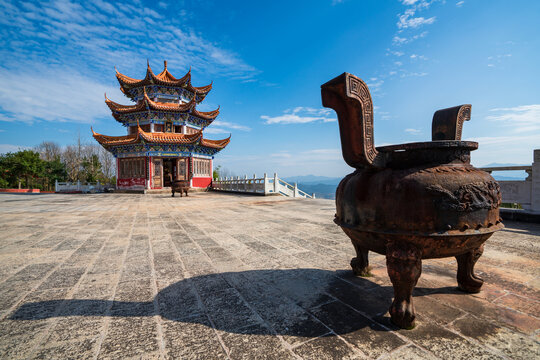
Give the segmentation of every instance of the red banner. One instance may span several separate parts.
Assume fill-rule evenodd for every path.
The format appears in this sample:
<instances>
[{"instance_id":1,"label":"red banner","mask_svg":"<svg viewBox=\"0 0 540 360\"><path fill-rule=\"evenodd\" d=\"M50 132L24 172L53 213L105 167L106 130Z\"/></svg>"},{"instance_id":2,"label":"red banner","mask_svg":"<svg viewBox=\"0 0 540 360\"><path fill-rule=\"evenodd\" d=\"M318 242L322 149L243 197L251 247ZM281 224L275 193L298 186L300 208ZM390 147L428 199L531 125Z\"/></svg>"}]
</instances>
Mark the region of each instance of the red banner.
<instances>
[{"instance_id":1,"label":"red banner","mask_svg":"<svg viewBox=\"0 0 540 360\"><path fill-rule=\"evenodd\" d=\"M118 188L131 188L135 187L140 188L144 188L145 186L145 178L130 178L128 179L118 179Z\"/></svg>"}]
</instances>

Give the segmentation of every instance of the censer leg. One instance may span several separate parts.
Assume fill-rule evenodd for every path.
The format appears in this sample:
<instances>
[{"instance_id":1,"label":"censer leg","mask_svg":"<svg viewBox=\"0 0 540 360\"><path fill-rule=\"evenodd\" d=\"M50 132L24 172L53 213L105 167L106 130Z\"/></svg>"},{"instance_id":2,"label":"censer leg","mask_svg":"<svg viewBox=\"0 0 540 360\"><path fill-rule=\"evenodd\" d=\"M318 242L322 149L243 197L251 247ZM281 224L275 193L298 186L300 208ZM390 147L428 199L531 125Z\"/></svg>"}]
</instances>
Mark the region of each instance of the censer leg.
<instances>
[{"instance_id":1,"label":"censer leg","mask_svg":"<svg viewBox=\"0 0 540 360\"><path fill-rule=\"evenodd\" d=\"M359 246L353 242L353 245L355 249L357 256L351 260L350 264L352 268L354 275L359 276L366 277L371 276L371 271L370 273L371 267L369 266L368 255L368 250L363 248Z\"/></svg>"},{"instance_id":2,"label":"censer leg","mask_svg":"<svg viewBox=\"0 0 540 360\"><path fill-rule=\"evenodd\" d=\"M474 274L474 267L477 261L483 253L484 245L482 244L481 246L467 253L461 255L455 256L458 264L457 276L458 288L466 292L473 293L478 293L483 284L483 280L478 277Z\"/></svg>"},{"instance_id":3,"label":"censer leg","mask_svg":"<svg viewBox=\"0 0 540 360\"><path fill-rule=\"evenodd\" d=\"M389 310L392 322L401 328L408 329L414 328L415 324L415 311L413 303L412 294L414 288L421 274L421 252L416 248L402 244L398 244L391 242L387 244L387 251L386 255L387 263L387 270L393 285L394 291L394 300Z\"/></svg>"}]
</instances>

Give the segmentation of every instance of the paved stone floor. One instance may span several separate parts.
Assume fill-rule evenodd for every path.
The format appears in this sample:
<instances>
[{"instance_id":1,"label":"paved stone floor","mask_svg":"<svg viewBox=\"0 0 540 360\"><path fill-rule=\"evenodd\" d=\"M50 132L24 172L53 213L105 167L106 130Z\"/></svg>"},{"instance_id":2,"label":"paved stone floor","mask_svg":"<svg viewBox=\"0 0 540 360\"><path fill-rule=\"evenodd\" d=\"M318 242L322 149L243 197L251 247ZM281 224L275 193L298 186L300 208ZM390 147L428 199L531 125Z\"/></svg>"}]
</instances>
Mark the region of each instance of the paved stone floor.
<instances>
[{"instance_id":1,"label":"paved stone floor","mask_svg":"<svg viewBox=\"0 0 540 360\"><path fill-rule=\"evenodd\" d=\"M349 240L333 222L334 202L329 200L291 200L279 197L257 197L210 193L197 193L184 198L155 195L104 194L92 195L0 195L0 358L116 359L120 358L253 359L350 359L354 358L407 359L455 359L540 358L540 225L512 222L488 241L484 254L477 264L477 273L486 280L483 291L473 296L456 291L454 258L425 261L414 299L418 315L418 326L413 330L399 330L390 324L387 309L391 303L392 291L383 256L370 254L374 277L356 279L350 271L349 262L354 253Z\"/></svg>"}]
</instances>

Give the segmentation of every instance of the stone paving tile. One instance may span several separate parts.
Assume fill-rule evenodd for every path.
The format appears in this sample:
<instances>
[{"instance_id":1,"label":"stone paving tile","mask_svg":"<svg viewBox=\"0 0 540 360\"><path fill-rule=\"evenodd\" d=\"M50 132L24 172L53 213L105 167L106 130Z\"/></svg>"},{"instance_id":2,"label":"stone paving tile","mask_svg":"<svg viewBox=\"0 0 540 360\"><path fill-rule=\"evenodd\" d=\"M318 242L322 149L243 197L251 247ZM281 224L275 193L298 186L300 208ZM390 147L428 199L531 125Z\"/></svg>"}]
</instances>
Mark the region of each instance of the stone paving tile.
<instances>
[{"instance_id":1,"label":"stone paving tile","mask_svg":"<svg viewBox=\"0 0 540 360\"><path fill-rule=\"evenodd\" d=\"M193 318L191 322L162 321L163 331L163 336L167 357L173 359L224 359L228 358L227 354L220 342L214 329L206 316Z\"/></svg>"},{"instance_id":2,"label":"stone paving tile","mask_svg":"<svg viewBox=\"0 0 540 360\"><path fill-rule=\"evenodd\" d=\"M418 326L410 331L399 330L389 322L388 308L392 300L393 290L385 268L385 256L370 253L371 278L354 277L348 264L354 252L351 242L333 222L334 202L326 200L294 200L277 197L258 197L213 193L194 193L187 198L172 198L168 195L137 195L119 194L22 196L0 195L0 340L0 358L152 358L219 359L286 358L325 359L369 358L392 359L538 358L540 350L540 225L509 222L506 229L494 235L486 244L486 250L476 265L477 273L487 281L479 294L464 294L456 289L456 262L453 257L423 261L423 273L414 292Z\"/></svg>"},{"instance_id":3,"label":"stone paving tile","mask_svg":"<svg viewBox=\"0 0 540 360\"><path fill-rule=\"evenodd\" d=\"M369 358L377 358L383 354L391 351L405 344L403 340L379 324L363 316L351 308L342 303L336 301L321 306L313 310L314 315L323 323L331 329L334 333L338 334L349 343L354 345L362 351Z\"/></svg>"},{"instance_id":4,"label":"stone paving tile","mask_svg":"<svg viewBox=\"0 0 540 360\"><path fill-rule=\"evenodd\" d=\"M352 347L339 338L334 335L328 335L326 336L316 338L297 347L293 350L296 354L306 359L335 360L339 360L360 359L365 358L364 356L355 352Z\"/></svg>"},{"instance_id":5,"label":"stone paving tile","mask_svg":"<svg viewBox=\"0 0 540 360\"><path fill-rule=\"evenodd\" d=\"M98 359L113 359L133 357L142 358L148 358L157 357L159 353L158 334L156 330L156 323L152 318L144 317L128 317L116 318L111 318L106 336L101 346Z\"/></svg>"},{"instance_id":6,"label":"stone paving tile","mask_svg":"<svg viewBox=\"0 0 540 360\"><path fill-rule=\"evenodd\" d=\"M234 332L230 332L218 331L225 347L227 348L230 359L244 359L248 360L255 359L274 359L279 360L284 359L293 359L295 358L291 350L287 348L283 342L268 329L260 325L252 325Z\"/></svg>"},{"instance_id":7,"label":"stone paving tile","mask_svg":"<svg viewBox=\"0 0 540 360\"><path fill-rule=\"evenodd\" d=\"M464 335L490 346L500 351L510 358L517 359L536 359L540 358L540 348L537 342L522 333L498 326L494 324L478 321L478 319L472 316L468 316L456 321L452 326Z\"/></svg>"}]
</instances>

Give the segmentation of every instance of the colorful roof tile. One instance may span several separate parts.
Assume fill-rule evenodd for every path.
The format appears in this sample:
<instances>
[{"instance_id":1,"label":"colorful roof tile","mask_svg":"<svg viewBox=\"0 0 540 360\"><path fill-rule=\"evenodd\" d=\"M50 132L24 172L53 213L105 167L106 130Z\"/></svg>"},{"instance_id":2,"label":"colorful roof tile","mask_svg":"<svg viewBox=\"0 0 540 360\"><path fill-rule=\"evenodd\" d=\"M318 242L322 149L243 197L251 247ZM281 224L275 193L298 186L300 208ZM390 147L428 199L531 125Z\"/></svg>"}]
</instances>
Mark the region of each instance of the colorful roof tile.
<instances>
[{"instance_id":1,"label":"colorful roof tile","mask_svg":"<svg viewBox=\"0 0 540 360\"><path fill-rule=\"evenodd\" d=\"M105 101L107 105L113 113L127 114L149 110L174 112L181 113L188 113L206 120L214 120L219 114L219 108L213 111L205 112L196 110L196 102L195 97L187 103L167 103L154 101L150 99L145 90L143 99L134 105L124 105L114 102L106 97L105 93Z\"/></svg>"},{"instance_id":2,"label":"colorful roof tile","mask_svg":"<svg viewBox=\"0 0 540 360\"><path fill-rule=\"evenodd\" d=\"M139 127L138 125L136 134L132 134L123 136L108 136L97 133L92 130L93 136L103 147L111 147L138 143L142 140L148 143L155 144L180 144L184 145L188 144L199 145L215 149L222 149L227 146L230 141L231 136L225 139L219 140L214 140L204 139L203 136L202 130L192 134L169 133L153 132L146 132Z\"/></svg>"},{"instance_id":3,"label":"colorful roof tile","mask_svg":"<svg viewBox=\"0 0 540 360\"><path fill-rule=\"evenodd\" d=\"M181 78L176 78L167 70L167 62L164 60L164 70L157 75L155 75L147 61L147 71L144 79L135 79L122 74L115 68L116 72L116 76L120 84L121 89L126 95L130 89L151 85L160 85L176 87L182 87L195 94L205 96L212 88L212 82L208 85L199 87L195 87L191 85L191 69Z\"/></svg>"}]
</instances>

